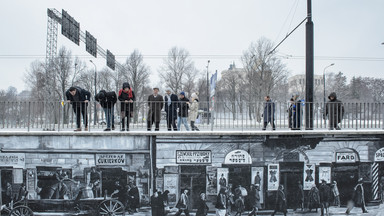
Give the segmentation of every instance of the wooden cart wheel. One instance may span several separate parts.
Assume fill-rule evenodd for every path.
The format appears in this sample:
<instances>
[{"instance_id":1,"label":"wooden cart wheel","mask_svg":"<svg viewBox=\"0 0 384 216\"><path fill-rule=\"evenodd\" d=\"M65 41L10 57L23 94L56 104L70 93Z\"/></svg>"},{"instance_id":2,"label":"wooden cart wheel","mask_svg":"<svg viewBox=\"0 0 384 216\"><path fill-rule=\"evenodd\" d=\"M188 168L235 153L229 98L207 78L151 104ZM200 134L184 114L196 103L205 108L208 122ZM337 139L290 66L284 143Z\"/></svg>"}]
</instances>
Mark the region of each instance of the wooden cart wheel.
<instances>
[{"instance_id":1,"label":"wooden cart wheel","mask_svg":"<svg viewBox=\"0 0 384 216\"><path fill-rule=\"evenodd\" d=\"M14 208L13 208L9 215L10 216L32 216L34 215L32 210L29 207L25 206L18 206Z\"/></svg>"},{"instance_id":2,"label":"wooden cart wheel","mask_svg":"<svg viewBox=\"0 0 384 216\"><path fill-rule=\"evenodd\" d=\"M125 208L123 204L120 201L116 200L106 200L99 204L99 214L102 215L113 216L122 215L124 216L125 214Z\"/></svg>"}]
</instances>

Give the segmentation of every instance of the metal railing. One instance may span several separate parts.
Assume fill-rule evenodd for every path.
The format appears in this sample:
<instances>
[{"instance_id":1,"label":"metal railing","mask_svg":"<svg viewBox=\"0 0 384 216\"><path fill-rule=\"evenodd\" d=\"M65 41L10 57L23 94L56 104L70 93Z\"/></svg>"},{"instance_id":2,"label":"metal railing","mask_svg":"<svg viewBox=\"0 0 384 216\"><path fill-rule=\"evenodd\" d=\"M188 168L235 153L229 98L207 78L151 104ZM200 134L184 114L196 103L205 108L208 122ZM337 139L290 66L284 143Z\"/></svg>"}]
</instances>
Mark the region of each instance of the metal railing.
<instances>
[{"instance_id":1,"label":"metal railing","mask_svg":"<svg viewBox=\"0 0 384 216\"><path fill-rule=\"evenodd\" d=\"M349 102L340 104L304 103L275 102L271 104L260 102L249 103L245 102L214 102L214 109L207 110L207 102L199 102L195 125L199 130L212 131L246 131L261 130L264 126L264 121L273 120L276 130L291 129L305 130L306 126L305 112L308 112L310 107L313 111L313 129L360 129L383 129L383 103L355 103ZM33 101L0 101L0 130L42 130L67 131L78 128L76 112L80 114L81 119L80 123L82 130L88 120L88 131L105 129L107 125L106 113L99 103L93 101L77 105L56 101L49 102ZM165 108L168 104L158 102L136 101L131 104L117 102L113 108L115 121L114 125L116 130L120 130L122 126L121 110L126 112L130 119L129 129L135 131L144 131L148 129L148 121L153 117L154 124L151 129L154 130L158 121L160 131L168 130L167 119L178 121L178 117L186 112L184 107L188 107L188 115L191 115L190 104L175 102L170 104L170 108ZM93 119L95 105L97 109L97 119ZM156 110L154 116L148 116L149 112ZM181 130L186 131L185 127L181 123ZM328 110L328 115L324 117L325 110ZM186 118L190 129L191 122ZM266 129L272 129L271 123ZM83 118L82 113L88 118Z\"/></svg>"}]
</instances>

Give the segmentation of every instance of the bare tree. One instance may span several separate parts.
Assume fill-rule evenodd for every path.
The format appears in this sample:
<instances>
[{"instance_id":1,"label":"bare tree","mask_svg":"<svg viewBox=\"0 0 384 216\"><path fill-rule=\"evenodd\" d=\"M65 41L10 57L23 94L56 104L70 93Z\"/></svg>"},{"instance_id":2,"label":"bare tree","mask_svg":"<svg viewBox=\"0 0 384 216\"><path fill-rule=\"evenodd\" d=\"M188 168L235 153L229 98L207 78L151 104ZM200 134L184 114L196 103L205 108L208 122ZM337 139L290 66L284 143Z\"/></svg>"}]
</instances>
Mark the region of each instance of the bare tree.
<instances>
[{"instance_id":1,"label":"bare tree","mask_svg":"<svg viewBox=\"0 0 384 216\"><path fill-rule=\"evenodd\" d=\"M163 66L160 68L159 73L160 78L167 88L170 88L173 92L177 93L185 89L184 88L186 83L191 84L191 79L196 76L196 70L193 62L188 51L182 48L174 47L169 50L167 58L164 59Z\"/></svg>"},{"instance_id":2,"label":"bare tree","mask_svg":"<svg viewBox=\"0 0 384 216\"><path fill-rule=\"evenodd\" d=\"M270 53L273 47L273 45L271 41L265 38L261 38L256 43L252 43L242 56L244 67L246 73L245 78L246 81L244 86L248 96L247 101L249 102L262 101L264 96L274 94L281 83L287 80L286 79L288 74L286 67L276 55L275 53ZM256 118L259 123L261 120L262 103L249 103L249 116L252 120L253 111L256 115Z\"/></svg>"}]
</instances>

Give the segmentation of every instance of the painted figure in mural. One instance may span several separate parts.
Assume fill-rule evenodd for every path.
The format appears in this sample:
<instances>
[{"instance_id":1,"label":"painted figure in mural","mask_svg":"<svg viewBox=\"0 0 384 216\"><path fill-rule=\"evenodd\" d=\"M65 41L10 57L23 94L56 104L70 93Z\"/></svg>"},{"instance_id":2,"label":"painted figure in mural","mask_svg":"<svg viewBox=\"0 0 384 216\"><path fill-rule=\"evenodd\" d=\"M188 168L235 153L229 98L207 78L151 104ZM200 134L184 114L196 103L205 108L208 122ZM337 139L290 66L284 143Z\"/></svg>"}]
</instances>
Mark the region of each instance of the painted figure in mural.
<instances>
[{"instance_id":1,"label":"painted figure in mural","mask_svg":"<svg viewBox=\"0 0 384 216\"><path fill-rule=\"evenodd\" d=\"M121 110L120 114L121 118L121 131L129 131L130 120L133 115L133 104L135 100L136 100L134 91L133 91L128 82L124 82L123 85L122 89L120 89L118 94L118 98L121 103ZM125 119L127 120L126 125L126 130L125 127Z\"/></svg>"},{"instance_id":2,"label":"painted figure in mural","mask_svg":"<svg viewBox=\"0 0 384 216\"><path fill-rule=\"evenodd\" d=\"M255 186L256 184L261 185L261 179L260 174L261 173L257 172L255 178L254 177L254 182Z\"/></svg>"},{"instance_id":3,"label":"painted figure in mural","mask_svg":"<svg viewBox=\"0 0 384 216\"><path fill-rule=\"evenodd\" d=\"M153 89L153 94L148 97L148 107L147 126L147 131L151 131L151 129L154 122L155 124L155 131L159 131L159 126L161 118L161 111L164 105L164 100L162 95L158 94L159 90L160 89L156 87L154 88Z\"/></svg>"},{"instance_id":4,"label":"painted figure in mural","mask_svg":"<svg viewBox=\"0 0 384 216\"><path fill-rule=\"evenodd\" d=\"M219 180L219 185L222 187L226 187L227 181L225 177L224 178L224 174L222 174Z\"/></svg>"},{"instance_id":5,"label":"painted figure in mural","mask_svg":"<svg viewBox=\"0 0 384 216\"><path fill-rule=\"evenodd\" d=\"M85 127L85 131L89 130L88 129L88 124L87 111L88 103L91 97L91 96L90 92L86 90L79 87L70 87L66 92L66 94L67 102L71 104L74 112L76 115L76 123L77 129L74 130L77 131L81 131L81 115L83 116Z\"/></svg>"},{"instance_id":6,"label":"painted figure in mural","mask_svg":"<svg viewBox=\"0 0 384 216\"><path fill-rule=\"evenodd\" d=\"M7 182L6 185L7 185L6 192L4 197L3 204L7 205L11 203L13 197L13 193L12 184L9 182Z\"/></svg>"},{"instance_id":7,"label":"painted figure in mural","mask_svg":"<svg viewBox=\"0 0 384 216\"><path fill-rule=\"evenodd\" d=\"M335 182L334 180L331 186L332 193L334 198L334 205L340 207L340 194L338 188L336 180Z\"/></svg>"},{"instance_id":8,"label":"painted figure in mural","mask_svg":"<svg viewBox=\"0 0 384 216\"><path fill-rule=\"evenodd\" d=\"M184 189L183 191L182 189L182 193L176 206L179 210L178 211L175 215L176 216L182 215L181 214L183 211L185 215L185 216L189 216L189 204L188 189Z\"/></svg>"},{"instance_id":9,"label":"painted figure in mural","mask_svg":"<svg viewBox=\"0 0 384 216\"><path fill-rule=\"evenodd\" d=\"M326 110L325 114L324 119L328 116L329 123L328 124L330 130L337 129L335 130L340 130L339 124L339 122L340 124L344 114L344 107L341 101L337 99L337 96L335 92L332 92L328 97L329 101L326 104Z\"/></svg>"},{"instance_id":10,"label":"painted figure in mural","mask_svg":"<svg viewBox=\"0 0 384 216\"><path fill-rule=\"evenodd\" d=\"M219 194L217 196L215 208L216 208L216 216L225 216L226 214L226 204L227 206L226 197L226 188L221 188Z\"/></svg>"},{"instance_id":11,"label":"painted figure in mural","mask_svg":"<svg viewBox=\"0 0 384 216\"><path fill-rule=\"evenodd\" d=\"M294 208L294 212L297 208L301 208L301 212L302 211L304 210L304 193L303 186L301 182L302 181L298 181L297 183L296 194L295 198L296 200L296 206Z\"/></svg>"},{"instance_id":12,"label":"painted figure in mural","mask_svg":"<svg viewBox=\"0 0 384 216\"><path fill-rule=\"evenodd\" d=\"M286 195L284 190L284 186L283 185L279 185L279 188L277 192L276 193L276 200L274 212L273 211L272 216L273 216L278 212L284 212L282 213L286 216L287 214L287 204Z\"/></svg>"},{"instance_id":13,"label":"painted figure in mural","mask_svg":"<svg viewBox=\"0 0 384 216\"><path fill-rule=\"evenodd\" d=\"M234 195L232 192L232 184L228 184L228 187L226 191L227 203L227 215L231 215L232 210L232 206L235 204L235 200Z\"/></svg>"},{"instance_id":14,"label":"painted figure in mural","mask_svg":"<svg viewBox=\"0 0 384 216\"><path fill-rule=\"evenodd\" d=\"M265 96L264 99L265 101L264 106L264 110L263 114L264 124L262 130L266 130L266 128L269 122L272 126L273 130L275 130L276 129L274 121L275 115L275 103L271 100L270 96Z\"/></svg>"},{"instance_id":15,"label":"painted figure in mural","mask_svg":"<svg viewBox=\"0 0 384 216\"><path fill-rule=\"evenodd\" d=\"M273 182L277 182L277 178L276 175L277 171L275 170L271 170L269 171L270 175L270 180L269 181L273 183Z\"/></svg>"},{"instance_id":16,"label":"painted figure in mural","mask_svg":"<svg viewBox=\"0 0 384 216\"><path fill-rule=\"evenodd\" d=\"M312 209L315 209L317 213L320 205L320 198L319 191L316 186L316 184L313 184L311 190L309 191L308 198L308 208L310 213Z\"/></svg>"},{"instance_id":17,"label":"painted figure in mural","mask_svg":"<svg viewBox=\"0 0 384 216\"><path fill-rule=\"evenodd\" d=\"M166 89L166 94L164 98L165 104L165 109L167 120L167 127L168 131L171 131L173 127L174 132L175 131L177 131L176 121L177 119L177 106L178 98L176 94L172 94L170 89L168 89L167 91Z\"/></svg>"},{"instance_id":18,"label":"painted figure in mural","mask_svg":"<svg viewBox=\"0 0 384 216\"><path fill-rule=\"evenodd\" d=\"M114 191L111 195L111 197L114 197L117 198L125 207L127 203L127 191L125 187L121 184L119 180L116 180L115 183L114 187Z\"/></svg>"},{"instance_id":19,"label":"painted figure in mural","mask_svg":"<svg viewBox=\"0 0 384 216\"><path fill-rule=\"evenodd\" d=\"M95 167L93 167L91 168L90 177L90 184L92 184L92 190L95 198L96 197L100 197L100 186L101 176L100 172L97 171Z\"/></svg>"},{"instance_id":20,"label":"painted figure in mural","mask_svg":"<svg viewBox=\"0 0 384 216\"><path fill-rule=\"evenodd\" d=\"M363 180L361 177L358 181L357 185L354 187L354 191L352 199L354 203L354 206L359 207L361 207L363 213L368 213L366 206L364 194ZM347 209L346 213L349 214L353 207L352 205L352 207Z\"/></svg>"},{"instance_id":21,"label":"painted figure in mural","mask_svg":"<svg viewBox=\"0 0 384 216\"><path fill-rule=\"evenodd\" d=\"M255 184L257 185L251 185L248 197L250 206L252 210L249 214L249 216L253 215L257 215L258 210L261 209L260 196L260 188L259 184Z\"/></svg>"},{"instance_id":22,"label":"painted figure in mural","mask_svg":"<svg viewBox=\"0 0 384 216\"><path fill-rule=\"evenodd\" d=\"M201 192L203 193L200 193L199 200L197 202L197 209L196 216L205 216L209 213L208 212L209 209L206 203L206 197L205 193Z\"/></svg>"},{"instance_id":23,"label":"painted figure in mural","mask_svg":"<svg viewBox=\"0 0 384 216\"><path fill-rule=\"evenodd\" d=\"M128 194L129 206L131 211L134 212L138 212L138 210L140 207L140 196L138 188L133 182L130 182L129 185L129 189L130 187Z\"/></svg>"},{"instance_id":24,"label":"painted figure in mural","mask_svg":"<svg viewBox=\"0 0 384 216\"><path fill-rule=\"evenodd\" d=\"M177 128L179 132L181 129L181 124L182 122L186 129L188 131L190 130L188 124L188 115L189 103L189 99L185 97L185 92L183 91L179 94L178 113Z\"/></svg>"},{"instance_id":25,"label":"painted figure in mural","mask_svg":"<svg viewBox=\"0 0 384 216\"><path fill-rule=\"evenodd\" d=\"M324 211L325 209L327 216L329 213L329 205L331 197L331 191L330 187L326 184L326 180L322 179L322 182L320 186L319 187L319 191L321 207L321 214L322 216L324 215Z\"/></svg>"},{"instance_id":26,"label":"painted figure in mural","mask_svg":"<svg viewBox=\"0 0 384 216\"><path fill-rule=\"evenodd\" d=\"M163 216L163 204L162 199L161 199L157 190L156 189L151 197L150 201L151 209L152 216Z\"/></svg>"},{"instance_id":27,"label":"painted figure in mural","mask_svg":"<svg viewBox=\"0 0 384 216\"><path fill-rule=\"evenodd\" d=\"M305 169L306 175L305 181L307 182L311 182L314 181L313 174L314 170L312 169L307 169L306 171ZM309 166L311 165L306 165Z\"/></svg>"}]
</instances>

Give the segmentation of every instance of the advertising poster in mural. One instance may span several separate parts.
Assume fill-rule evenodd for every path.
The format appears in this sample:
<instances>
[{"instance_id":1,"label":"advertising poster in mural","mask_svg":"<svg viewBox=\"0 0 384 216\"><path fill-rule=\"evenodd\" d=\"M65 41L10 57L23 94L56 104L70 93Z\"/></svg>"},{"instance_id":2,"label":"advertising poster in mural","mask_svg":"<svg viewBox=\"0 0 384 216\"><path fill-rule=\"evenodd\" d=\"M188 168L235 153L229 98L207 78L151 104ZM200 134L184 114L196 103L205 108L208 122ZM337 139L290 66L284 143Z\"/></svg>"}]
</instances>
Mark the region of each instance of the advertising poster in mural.
<instances>
[{"instance_id":1,"label":"advertising poster in mural","mask_svg":"<svg viewBox=\"0 0 384 216\"><path fill-rule=\"evenodd\" d=\"M320 166L319 169L319 182L320 184L322 179L326 180L327 183L331 183L331 167Z\"/></svg>"},{"instance_id":2,"label":"advertising poster in mural","mask_svg":"<svg viewBox=\"0 0 384 216\"><path fill-rule=\"evenodd\" d=\"M169 192L169 202L176 202L176 198L178 195L178 187L179 183L178 181L179 177L178 174L164 174L164 190L168 190Z\"/></svg>"},{"instance_id":3,"label":"advertising poster in mural","mask_svg":"<svg viewBox=\"0 0 384 216\"><path fill-rule=\"evenodd\" d=\"M207 166L206 169L206 194L209 195L217 195L218 191L217 190L217 167Z\"/></svg>"},{"instance_id":4,"label":"advertising poster in mural","mask_svg":"<svg viewBox=\"0 0 384 216\"><path fill-rule=\"evenodd\" d=\"M263 203L264 203L264 192L263 194L264 188L264 167L252 167L251 176L251 183L256 185L257 184L259 185L260 193L260 202Z\"/></svg>"},{"instance_id":5,"label":"advertising poster in mural","mask_svg":"<svg viewBox=\"0 0 384 216\"><path fill-rule=\"evenodd\" d=\"M268 180L267 178L268 186L268 191L271 191L278 190L279 182L279 177L280 179L279 172L279 164L268 164Z\"/></svg>"},{"instance_id":6,"label":"advertising poster in mural","mask_svg":"<svg viewBox=\"0 0 384 216\"><path fill-rule=\"evenodd\" d=\"M303 175L303 190L310 190L313 184L315 184L315 164L304 164Z\"/></svg>"},{"instance_id":7,"label":"advertising poster in mural","mask_svg":"<svg viewBox=\"0 0 384 216\"><path fill-rule=\"evenodd\" d=\"M217 168L217 191L220 191L220 188L226 187L225 188L228 186L228 177L229 169L227 168Z\"/></svg>"}]
</instances>

